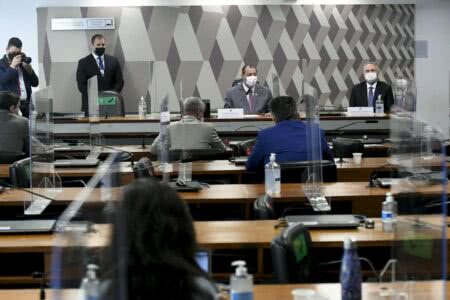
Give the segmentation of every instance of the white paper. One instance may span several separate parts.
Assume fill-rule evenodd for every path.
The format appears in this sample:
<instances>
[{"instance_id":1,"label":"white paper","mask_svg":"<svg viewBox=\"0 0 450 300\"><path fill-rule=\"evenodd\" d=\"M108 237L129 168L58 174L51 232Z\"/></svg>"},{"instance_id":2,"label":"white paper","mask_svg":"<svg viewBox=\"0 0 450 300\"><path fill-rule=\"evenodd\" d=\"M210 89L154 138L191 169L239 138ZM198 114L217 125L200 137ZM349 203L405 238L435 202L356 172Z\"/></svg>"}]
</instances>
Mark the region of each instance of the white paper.
<instances>
[{"instance_id":1,"label":"white paper","mask_svg":"<svg viewBox=\"0 0 450 300\"><path fill-rule=\"evenodd\" d=\"M348 107L347 111L347 115L350 116L374 116L374 112L373 107Z\"/></svg>"},{"instance_id":2,"label":"white paper","mask_svg":"<svg viewBox=\"0 0 450 300\"><path fill-rule=\"evenodd\" d=\"M224 109L218 109L218 119L230 119L239 118L243 119L244 117L244 110L241 108L226 108Z\"/></svg>"}]
</instances>

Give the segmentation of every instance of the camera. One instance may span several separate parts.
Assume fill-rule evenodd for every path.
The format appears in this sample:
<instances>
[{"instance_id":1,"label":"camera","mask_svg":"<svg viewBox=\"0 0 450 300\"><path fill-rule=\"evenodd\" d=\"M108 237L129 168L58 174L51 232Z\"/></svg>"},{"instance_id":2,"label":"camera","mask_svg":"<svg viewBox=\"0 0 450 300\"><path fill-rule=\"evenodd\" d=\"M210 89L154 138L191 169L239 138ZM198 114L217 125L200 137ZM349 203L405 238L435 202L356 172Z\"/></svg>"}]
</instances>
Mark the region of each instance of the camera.
<instances>
[{"instance_id":1,"label":"camera","mask_svg":"<svg viewBox=\"0 0 450 300\"><path fill-rule=\"evenodd\" d=\"M22 62L25 62L26 64L30 64L32 60L31 58L26 56L25 53L20 53L22 54L18 54L22 56Z\"/></svg>"}]
</instances>

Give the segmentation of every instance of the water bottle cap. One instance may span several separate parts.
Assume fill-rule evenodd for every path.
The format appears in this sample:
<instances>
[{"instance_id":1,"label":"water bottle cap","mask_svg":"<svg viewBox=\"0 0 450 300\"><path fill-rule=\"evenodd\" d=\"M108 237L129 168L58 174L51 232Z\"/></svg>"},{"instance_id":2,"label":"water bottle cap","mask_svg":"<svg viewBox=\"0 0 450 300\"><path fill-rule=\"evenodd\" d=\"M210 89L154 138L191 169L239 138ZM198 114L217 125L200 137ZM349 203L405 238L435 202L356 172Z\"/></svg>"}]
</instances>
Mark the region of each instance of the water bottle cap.
<instances>
[{"instance_id":1,"label":"water bottle cap","mask_svg":"<svg viewBox=\"0 0 450 300\"><path fill-rule=\"evenodd\" d=\"M275 153L271 153L270 157L270 161L272 161L272 162L276 160L276 154Z\"/></svg>"},{"instance_id":2,"label":"water bottle cap","mask_svg":"<svg viewBox=\"0 0 450 300\"><path fill-rule=\"evenodd\" d=\"M350 249L355 248L356 244L356 242L354 238L349 238L345 240L344 241L344 249Z\"/></svg>"},{"instance_id":3,"label":"water bottle cap","mask_svg":"<svg viewBox=\"0 0 450 300\"><path fill-rule=\"evenodd\" d=\"M235 266L236 266L235 275L239 277L240 277L244 276L248 274L247 272L246 263L245 261L239 260L240 261L235 261L230 265Z\"/></svg>"},{"instance_id":4,"label":"water bottle cap","mask_svg":"<svg viewBox=\"0 0 450 300\"><path fill-rule=\"evenodd\" d=\"M97 265L93 264L88 264L87 266L87 270L90 270L95 271L99 269L99 267Z\"/></svg>"}]
</instances>

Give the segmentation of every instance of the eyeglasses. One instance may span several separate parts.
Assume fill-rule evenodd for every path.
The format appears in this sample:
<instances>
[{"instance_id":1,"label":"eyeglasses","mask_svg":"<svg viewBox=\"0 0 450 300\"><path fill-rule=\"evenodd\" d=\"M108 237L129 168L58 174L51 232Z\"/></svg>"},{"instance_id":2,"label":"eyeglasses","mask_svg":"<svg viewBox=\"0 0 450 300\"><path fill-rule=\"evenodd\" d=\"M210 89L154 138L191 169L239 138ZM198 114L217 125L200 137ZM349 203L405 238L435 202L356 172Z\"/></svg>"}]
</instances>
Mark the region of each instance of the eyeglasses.
<instances>
[{"instance_id":1,"label":"eyeglasses","mask_svg":"<svg viewBox=\"0 0 450 300\"><path fill-rule=\"evenodd\" d=\"M368 69L364 71L367 73L372 72L377 72L377 70L375 69Z\"/></svg>"}]
</instances>

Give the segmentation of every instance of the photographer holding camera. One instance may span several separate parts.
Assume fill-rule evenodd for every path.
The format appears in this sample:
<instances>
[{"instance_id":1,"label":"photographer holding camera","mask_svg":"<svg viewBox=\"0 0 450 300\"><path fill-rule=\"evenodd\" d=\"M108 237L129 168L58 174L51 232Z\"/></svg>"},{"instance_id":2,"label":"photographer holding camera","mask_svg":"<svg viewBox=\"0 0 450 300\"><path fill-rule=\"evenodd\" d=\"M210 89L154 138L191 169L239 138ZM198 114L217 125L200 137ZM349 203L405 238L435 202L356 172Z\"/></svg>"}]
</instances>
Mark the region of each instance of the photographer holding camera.
<instances>
[{"instance_id":1,"label":"photographer holding camera","mask_svg":"<svg viewBox=\"0 0 450 300\"><path fill-rule=\"evenodd\" d=\"M22 51L22 42L19 38L13 37L8 42L5 55L0 61L0 91L10 91L16 93L20 98L20 110L25 117L29 117L31 98L32 91L30 87L37 87L40 82L31 65L31 58L27 57Z\"/></svg>"}]
</instances>

